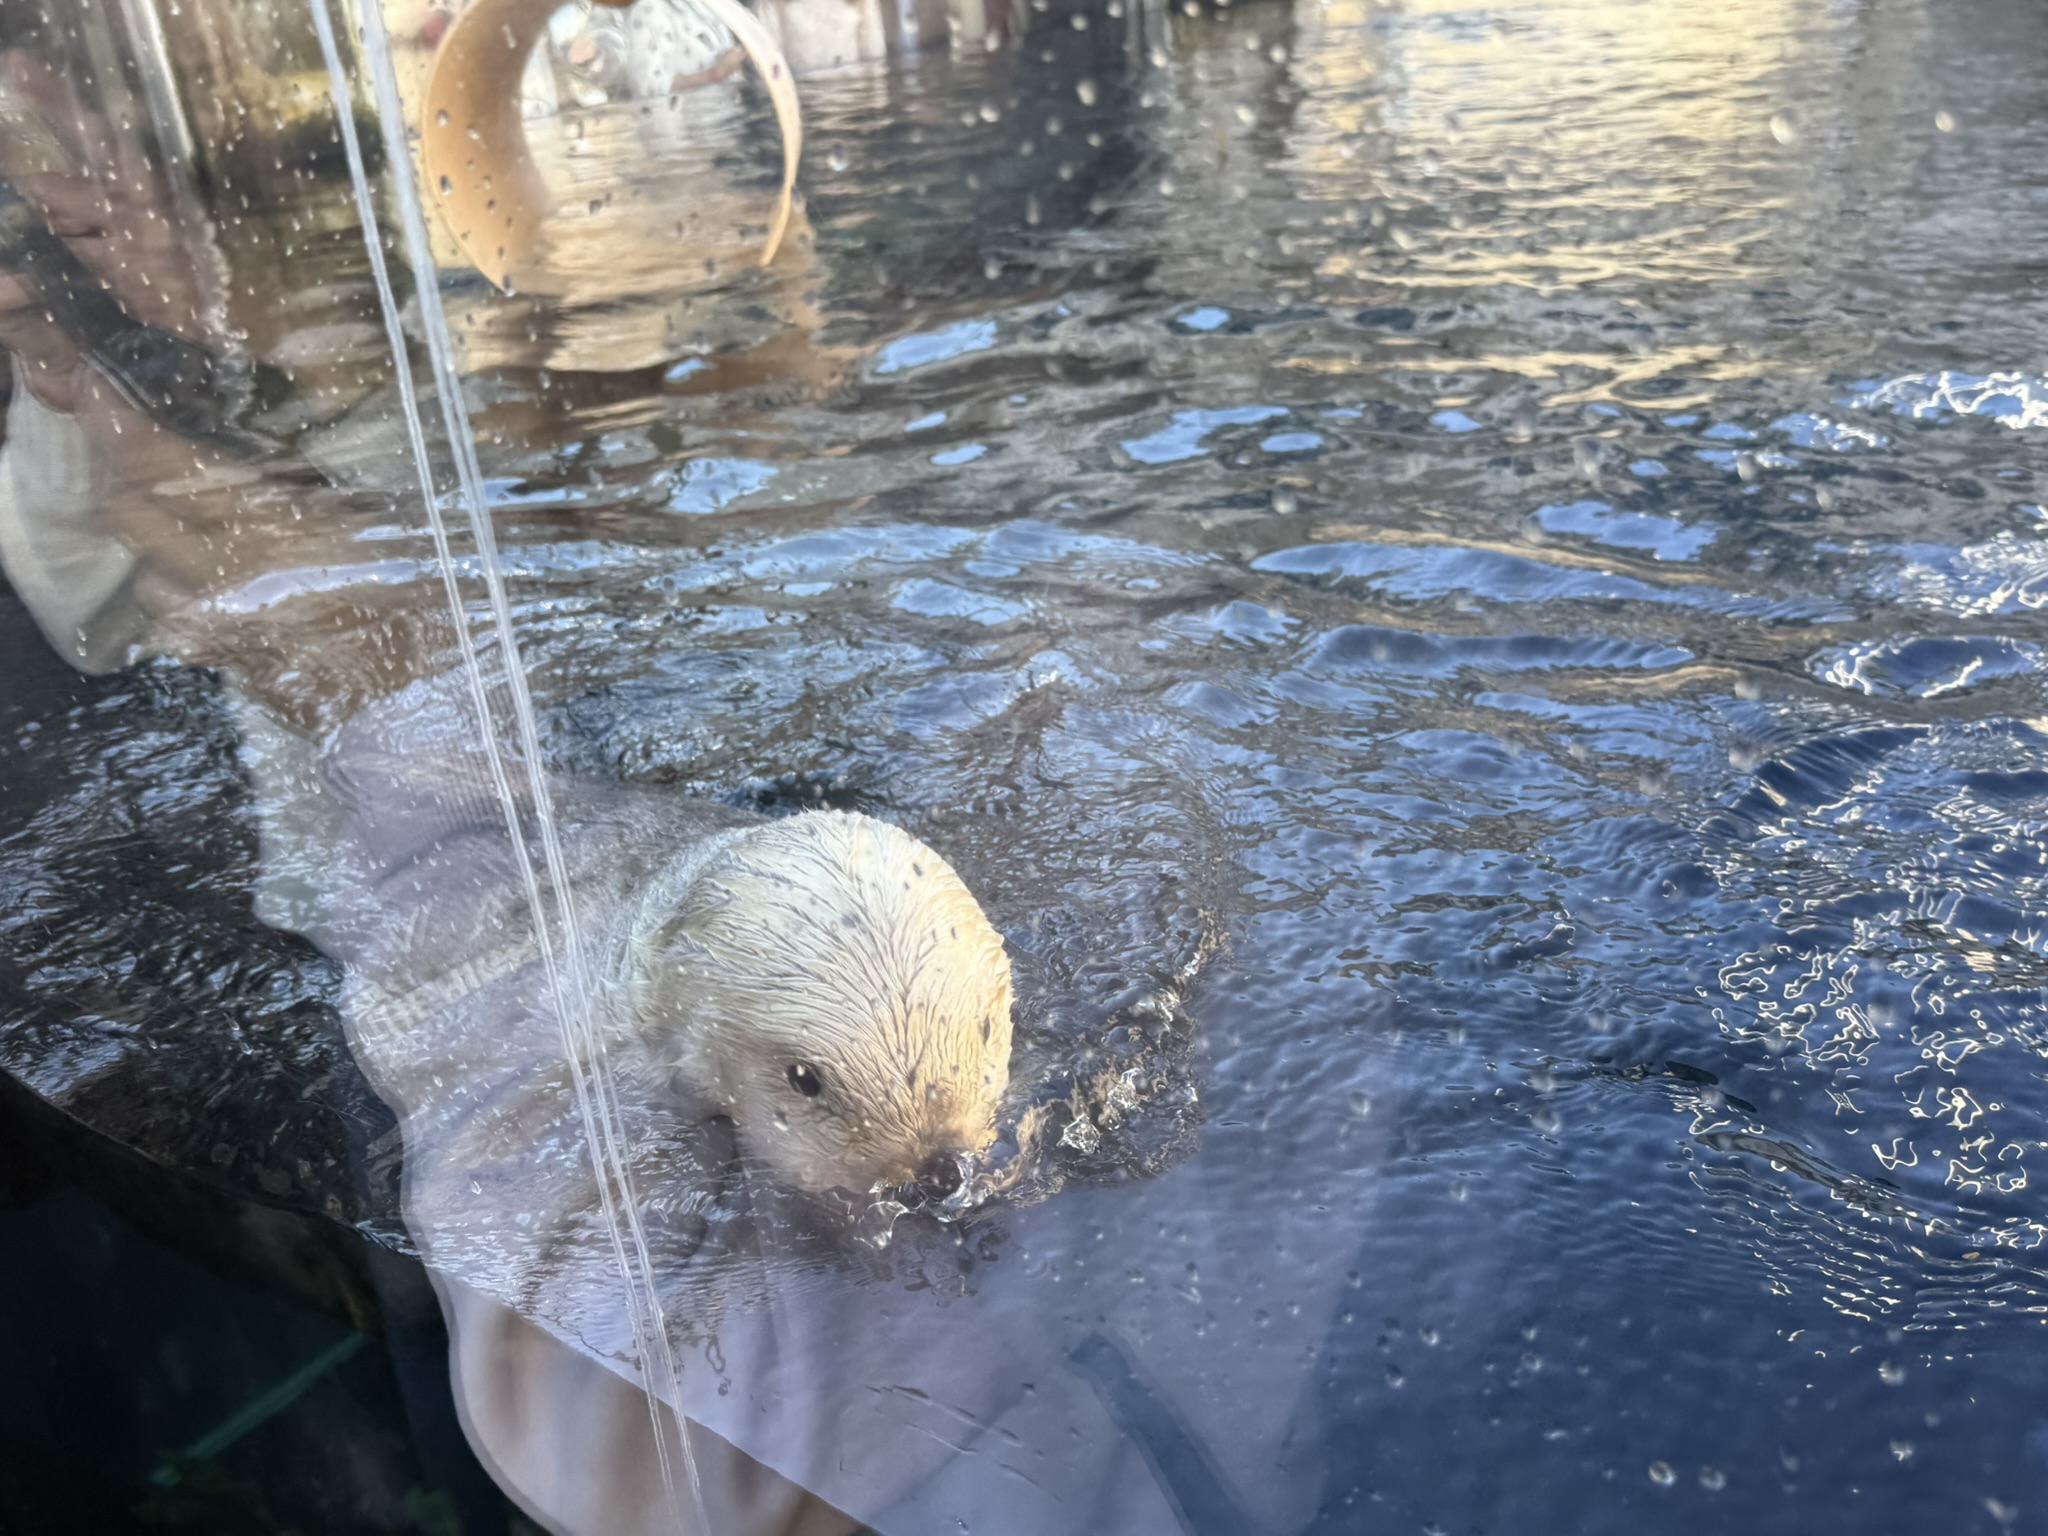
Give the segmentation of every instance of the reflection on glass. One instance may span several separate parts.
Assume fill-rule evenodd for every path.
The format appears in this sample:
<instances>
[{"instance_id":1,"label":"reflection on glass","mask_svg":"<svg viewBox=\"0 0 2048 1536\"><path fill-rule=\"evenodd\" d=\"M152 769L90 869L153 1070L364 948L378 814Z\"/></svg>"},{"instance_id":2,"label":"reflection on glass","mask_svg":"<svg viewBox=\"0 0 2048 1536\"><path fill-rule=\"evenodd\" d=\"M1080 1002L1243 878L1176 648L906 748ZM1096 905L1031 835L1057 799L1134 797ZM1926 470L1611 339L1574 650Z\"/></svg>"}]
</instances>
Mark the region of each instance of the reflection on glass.
<instances>
[{"instance_id":1,"label":"reflection on glass","mask_svg":"<svg viewBox=\"0 0 2048 1536\"><path fill-rule=\"evenodd\" d=\"M1699 14L1613 3L898 8L771 0L756 44L686 3L160 7L122 0L64 27L0 7L0 299L13 380L0 467L0 557L28 623L110 703L9 743L35 787L0 850L21 1027L0 1032L0 1065L38 1099L275 1219L270 1275L367 1318L361 1243L423 1262L450 1332L452 1395L477 1457L550 1530L1287 1532L1492 1527L1534 1508L1597 1530L1825 1521L1855 1486L1922 1520L2039 1502L2024 1419L2042 1223L2028 1200L2041 1042L2040 382L2027 138L1955 85L2025 101L2031 21L1760 0ZM267 928L124 887L142 831L229 826L161 878L249 900ZM803 98L801 198L776 236L790 157L787 83ZM433 82L501 21L505 59Z\"/></svg>"}]
</instances>

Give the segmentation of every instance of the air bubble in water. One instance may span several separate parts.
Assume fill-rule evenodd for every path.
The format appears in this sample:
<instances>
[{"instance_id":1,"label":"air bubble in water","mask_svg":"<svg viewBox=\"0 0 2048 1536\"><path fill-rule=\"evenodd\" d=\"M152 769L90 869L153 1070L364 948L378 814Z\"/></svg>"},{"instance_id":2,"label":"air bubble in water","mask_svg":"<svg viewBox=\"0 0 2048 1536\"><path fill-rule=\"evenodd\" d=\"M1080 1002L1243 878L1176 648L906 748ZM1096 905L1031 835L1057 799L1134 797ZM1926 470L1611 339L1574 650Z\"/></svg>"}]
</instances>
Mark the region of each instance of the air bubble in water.
<instances>
[{"instance_id":1,"label":"air bubble in water","mask_svg":"<svg viewBox=\"0 0 2048 1536\"><path fill-rule=\"evenodd\" d=\"M1710 1492L1721 1492L1727 1486L1727 1477L1725 1471L1717 1467L1709 1466L1702 1466L1697 1476L1702 1487Z\"/></svg>"},{"instance_id":2,"label":"air bubble in water","mask_svg":"<svg viewBox=\"0 0 2048 1536\"><path fill-rule=\"evenodd\" d=\"M1672 1487L1675 1482L1675 1473L1668 1462L1661 1460L1655 1460L1648 1466L1648 1475L1651 1481L1660 1487Z\"/></svg>"},{"instance_id":3,"label":"air bubble in water","mask_svg":"<svg viewBox=\"0 0 2048 1536\"><path fill-rule=\"evenodd\" d=\"M1879 1376L1886 1385L1897 1386L1903 1384L1906 1379L1906 1369L1902 1364L1892 1361L1885 1361L1879 1365Z\"/></svg>"},{"instance_id":4,"label":"air bubble in water","mask_svg":"<svg viewBox=\"0 0 2048 1536\"><path fill-rule=\"evenodd\" d=\"M829 169L836 173L844 172L848 168L849 162L848 157L843 149L835 147L827 154L827 164Z\"/></svg>"}]
</instances>

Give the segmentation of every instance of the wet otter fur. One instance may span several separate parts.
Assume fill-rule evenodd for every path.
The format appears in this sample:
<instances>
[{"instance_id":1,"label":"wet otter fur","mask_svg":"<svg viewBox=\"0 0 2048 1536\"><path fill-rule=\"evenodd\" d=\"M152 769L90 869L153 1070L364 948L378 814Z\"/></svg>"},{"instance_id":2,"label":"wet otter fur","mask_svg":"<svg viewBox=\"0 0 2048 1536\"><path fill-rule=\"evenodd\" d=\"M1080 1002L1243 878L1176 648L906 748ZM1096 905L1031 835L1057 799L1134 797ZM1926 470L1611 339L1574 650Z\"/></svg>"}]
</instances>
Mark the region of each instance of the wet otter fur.
<instances>
[{"instance_id":1,"label":"wet otter fur","mask_svg":"<svg viewBox=\"0 0 2048 1536\"><path fill-rule=\"evenodd\" d=\"M1012 978L1001 940L951 866L916 838L871 816L813 811L742 832L698 865L679 894L657 880L631 936L635 1020L652 1055L734 1119L745 1151L786 1185L813 1191L911 1186L941 1201L964 1184L971 1159L994 1138L996 1109L1008 1082Z\"/></svg>"}]
</instances>

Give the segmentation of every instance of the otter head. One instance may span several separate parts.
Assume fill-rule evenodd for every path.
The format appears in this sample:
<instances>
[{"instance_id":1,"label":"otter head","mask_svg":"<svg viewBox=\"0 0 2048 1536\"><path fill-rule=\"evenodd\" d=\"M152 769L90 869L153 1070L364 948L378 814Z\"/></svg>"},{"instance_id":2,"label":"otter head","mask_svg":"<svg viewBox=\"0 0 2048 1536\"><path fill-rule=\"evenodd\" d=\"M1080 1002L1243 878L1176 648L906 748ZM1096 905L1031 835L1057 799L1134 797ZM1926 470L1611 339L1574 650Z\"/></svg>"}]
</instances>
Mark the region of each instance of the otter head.
<instances>
[{"instance_id":1,"label":"otter head","mask_svg":"<svg viewBox=\"0 0 2048 1536\"><path fill-rule=\"evenodd\" d=\"M1011 1032L1011 976L1001 940L955 872L932 850L902 830L863 815L819 811L749 829L711 858L652 934L639 1024L644 1032L673 1044L669 1057L690 1085L723 1107L737 1124L743 1152L789 1186L815 1191L913 1185L940 1200L959 1189L966 1161L994 1139L996 1107L1007 1085Z\"/></svg>"}]
</instances>

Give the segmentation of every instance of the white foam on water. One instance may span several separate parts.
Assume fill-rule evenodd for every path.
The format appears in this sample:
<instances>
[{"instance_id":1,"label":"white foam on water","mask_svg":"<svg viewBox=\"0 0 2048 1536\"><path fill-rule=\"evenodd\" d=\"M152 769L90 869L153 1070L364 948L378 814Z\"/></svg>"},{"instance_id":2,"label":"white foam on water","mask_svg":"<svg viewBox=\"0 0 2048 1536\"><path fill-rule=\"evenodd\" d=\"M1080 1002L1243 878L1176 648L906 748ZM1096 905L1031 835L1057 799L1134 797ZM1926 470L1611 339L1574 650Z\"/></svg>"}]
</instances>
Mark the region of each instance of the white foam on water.
<instances>
[{"instance_id":1,"label":"white foam on water","mask_svg":"<svg viewBox=\"0 0 2048 1536\"><path fill-rule=\"evenodd\" d=\"M415 277L420 317L467 520L505 669L516 737L524 764L551 907L522 829L518 802L497 736L497 723L460 589L398 307L379 239L379 224L352 112L348 73L340 53L327 0L308 0L323 56L382 313L436 558L482 732L482 743L529 905L594 1170L601 1208L625 1286L635 1350L643 1373L663 1482L674 1499L676 1486L662 1401L681 1404L679 1374L628 1169L624 1135L603 1040L591 1009L592 988L542 762L532 701L521 665L481 475L443 311L423 208L406 161L408 135L379 0L359 6L361 55L367 63L384 144L396 164L393 179L407 256ZM695 1463L678 1408L672 1433L685 1472L698 1529L708 1529Z\"/></svg>"}]
</instances>

